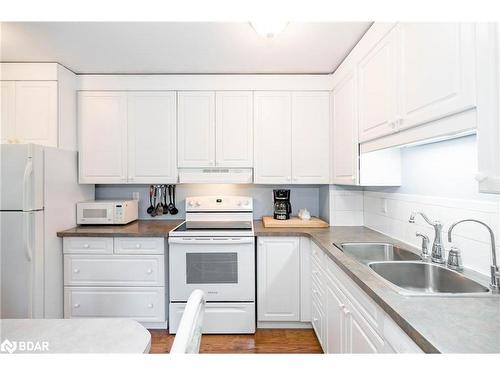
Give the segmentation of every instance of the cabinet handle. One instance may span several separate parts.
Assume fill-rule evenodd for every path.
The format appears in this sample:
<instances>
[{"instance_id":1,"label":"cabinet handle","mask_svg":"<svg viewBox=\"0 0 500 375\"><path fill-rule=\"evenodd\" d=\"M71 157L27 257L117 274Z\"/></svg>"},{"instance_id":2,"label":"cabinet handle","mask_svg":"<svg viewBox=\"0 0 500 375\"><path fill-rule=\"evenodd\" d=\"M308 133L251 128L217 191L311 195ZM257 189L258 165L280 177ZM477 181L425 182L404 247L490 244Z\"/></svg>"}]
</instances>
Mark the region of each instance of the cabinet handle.
<instances>
[{"instance_id":1,"label":"cabinet handle","mask_svg":"<svg viewBox=\"0 0 500 375\"><path fill-rule=\"evenodd\" d=\"M264 241L263 240L259 240L258 244L259 242L259 245L264 245Z\"/></svg>"},{"instance_id":2,"label":"cabinet handle","mask_svg":"<svg viewBox=\"0 0 500 375\"><path fill-rule=\"evenodd\" d=\"M313 319L314 322L318 322L319 319L317 318L313 318Z\"/></svg>"},{"instance_id":3,"label":"cabinet handle","mask_svg":"<svg viewBox=\"0 0 500 375\"><path fill-rule=\"evenodd\" d=\"M81 271L77 268L75 268L74 271L74 273L78 273Z\"/></svg>"},{"instance_id":4,"label":"cabinet handle","mask_svg":"<svg viewBox=\"0 0 500 375\"><path fill-rule=\"evenodd\" d=\"M153 308L154 305L151 303L146 306L149 308Z\"/></svg>"},{"instance_id":5,"label":"cabinet handle","mask_svg":"<svg viewBox=\"0 0 500 375\"><path fill-rule=\"evenodd\" d=\"M72 306L75 308L79 308L80 306L80 304L78 303L76 303Z\"/></svg>"},{"instance_id":6,"label":"cabinet handle","mask_svg":"<svg viewBox=\"0 0 500 375\"><path fill-rule=\"evenodd\" d=\"M141 247L141 244L137 244L134 246L138 249L142 248Z\"/></svg>"},{"instance_id":7,"label":"cabinet handle","mask_svg":"<svg viewBox=\"0 0 500 375\"><path fill-rule=\"evenodd\" d=\"M83 247L87 249L88 247L89 249L89 244L84 244Z\"/></svg>"},{"instance_id":8,"label":"cabinet handle","mask_svg":"<svg viewBox=\"0 0 500 375\"><path fill-rule=\"evenodd\" d=\"M487 174L483 172L480 172L475 175L475 177L476 181L481 182L485 181L488 177L488 175Z\"/></svg>"},{"instance_id":9,"label":"cabinet handle","mask_svg":"<svg viewBox=\"0 0 500 375\"><path fill-rule=\"evenodd\" d=\"M153 270L152 272L152 269L148 269L146 272L148 273L146 274L152 274Z\"/></svg>"},{"instance_id":10,"label":"cabinet handle","mask_svg":"<svg viewBox=\"0 0 500 375\"><path fill-rule=\"evenodd\" d=\"M287 180L290 181L291 179L291 177L289 176L287 176Z\"/></svg>"}]
</instances>

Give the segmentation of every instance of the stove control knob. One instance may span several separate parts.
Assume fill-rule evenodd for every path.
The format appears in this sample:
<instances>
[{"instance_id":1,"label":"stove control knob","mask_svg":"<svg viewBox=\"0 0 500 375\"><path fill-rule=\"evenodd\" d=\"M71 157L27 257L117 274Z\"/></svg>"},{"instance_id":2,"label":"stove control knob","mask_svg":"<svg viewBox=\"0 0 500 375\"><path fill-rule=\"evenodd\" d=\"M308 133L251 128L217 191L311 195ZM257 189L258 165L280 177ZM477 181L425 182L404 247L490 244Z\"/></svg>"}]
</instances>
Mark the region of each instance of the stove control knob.
<instances>
[{"instance_id":1,"label":"stove control knob","mask_svg":"<svg viewBox=\"0 0 500 375\"><path fill-rule=\"evenodd\" d=\"M244 207L245 206L249 206L250 202L247 200L243 202Z\"/></svg>"},{"instance_id":2,"label":"stove control knob","mask_svg":"<svg viewBox=\"0 0 500 375\"><path fill-rule=\"evenodd\" d=\"M196 208L197 207L201 206L200 205L200 204L197 200L195 203Z\"/></svg>"},{"instance_id":3,"label":"stove control knob","mask_svg":"<svg viewBox=\"0 0 500 375\"><path fill-rule=\"evenodd\" d=\"M194 205L193 201L188 201L188 205L189 207L193 207Z\"/></svg>"}]
</instances>

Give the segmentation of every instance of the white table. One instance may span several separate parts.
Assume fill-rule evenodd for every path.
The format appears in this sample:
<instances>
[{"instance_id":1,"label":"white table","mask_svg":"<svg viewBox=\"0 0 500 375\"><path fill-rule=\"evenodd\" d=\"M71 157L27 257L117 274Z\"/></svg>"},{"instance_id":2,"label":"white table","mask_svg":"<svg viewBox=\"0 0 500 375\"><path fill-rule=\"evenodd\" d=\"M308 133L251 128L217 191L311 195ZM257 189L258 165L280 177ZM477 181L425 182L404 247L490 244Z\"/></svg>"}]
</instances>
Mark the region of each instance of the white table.
<instances>
[{"instance_id":1,"label":"white table","mask_svg":"<svg viewBox=\"0 0 500 375\"><path fill-rule=\"evenodd\" d=\"M11 348L16 347L15 353L22 353L21 347L36 346L35 350L23 352L26 353L148 353L151 345L151 335L143 326L131 319L1 319L0 324L0 344L8 340L13 344L2 347L2 354L7 350L7 346ZM33 344L22 344L30 341Z\"/></svg>"}]
</instances>

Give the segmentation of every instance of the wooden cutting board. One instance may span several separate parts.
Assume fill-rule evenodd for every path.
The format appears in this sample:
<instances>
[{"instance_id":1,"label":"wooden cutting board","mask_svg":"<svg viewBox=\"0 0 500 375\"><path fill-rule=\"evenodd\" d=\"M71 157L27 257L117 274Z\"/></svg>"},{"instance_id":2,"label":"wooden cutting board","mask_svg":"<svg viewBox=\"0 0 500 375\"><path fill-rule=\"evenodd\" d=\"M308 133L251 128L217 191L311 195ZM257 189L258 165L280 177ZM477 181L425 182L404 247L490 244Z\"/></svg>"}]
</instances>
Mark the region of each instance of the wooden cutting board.
<instances>
[{"instance_id":1,"label":"wooden cutting board","mask_svg":"<svg viewBox=\"0 0 500 375\"><path fill-rule=\"evenodd\" d=\"M277 220L270 216L264 216L262 217L264 227L269 228L298 228L302 227L311 228L324 228L329 227L328 223L316 217L313 217L309 220L303 220L298 217L293 216L288 220Z\"/></svg>"}]
</instances>

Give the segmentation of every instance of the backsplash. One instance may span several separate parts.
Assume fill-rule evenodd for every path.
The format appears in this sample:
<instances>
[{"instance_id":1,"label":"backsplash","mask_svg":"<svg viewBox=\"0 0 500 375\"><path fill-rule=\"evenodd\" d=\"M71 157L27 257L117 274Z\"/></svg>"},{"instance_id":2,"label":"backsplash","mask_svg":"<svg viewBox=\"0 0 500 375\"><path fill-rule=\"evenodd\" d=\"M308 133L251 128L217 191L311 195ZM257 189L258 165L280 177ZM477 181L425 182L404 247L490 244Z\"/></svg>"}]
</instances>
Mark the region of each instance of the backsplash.
<instances>
[{"instance_id":1,"label":"backsplash","mask_svg":"<svg viewBox=\"0 0 500 375\"><path fill-rule=\"evenodd\" d=\"M471 218L483 221L492 227L496 238L500 240L500 202L455 199L408 194L365 191L363 200L364 214L364 225L392 237L420 248L421 241L415 237L415 232L419 231L428 235L432 243L434 236L434 229L418 216L414 225L408 222L409 218L412 211L424 211L431 220L440 220L443 224L443 242L447 251L451 245L447 240L447 232L450 225L456 221L467 218ZM457 226L453 231L453 243L459 247L462 251L463 262L465 266L483 274L489 274L489 267L491 263L490 239L486 228L474 223L464 223ZM500 255L500 246L497 246L497 254Z\"/></svg>"},{"instance_id":2,"label":"backsplash","mask_svg":"<svg viewBox=\"0 0 500 375\"><path fill-rule=\"evenodd\" d=\"M176 205L179 211L177 216L165 215L158 216L154 219L164 220L181 219L185 218L185 198L189 196L222 195L234 195L249 196L253 197L254 209L254 218L258 219L265 215L271 215L273 212L273 198L272 193L273 189L284 188L291 190L292 215L296 215L299 209L303 208L307 208L313 216L318 216L319 212L319 186L311 185L276 186L270 185L253 185L247 184L243 185L233 184L178 184L176 187ZM146 212L149 202L149 185L96 185L96 199L106 199L119 198L131 199L133 192L139 192L139 219L153 219Z\"/></svg>"}]
</instances>

